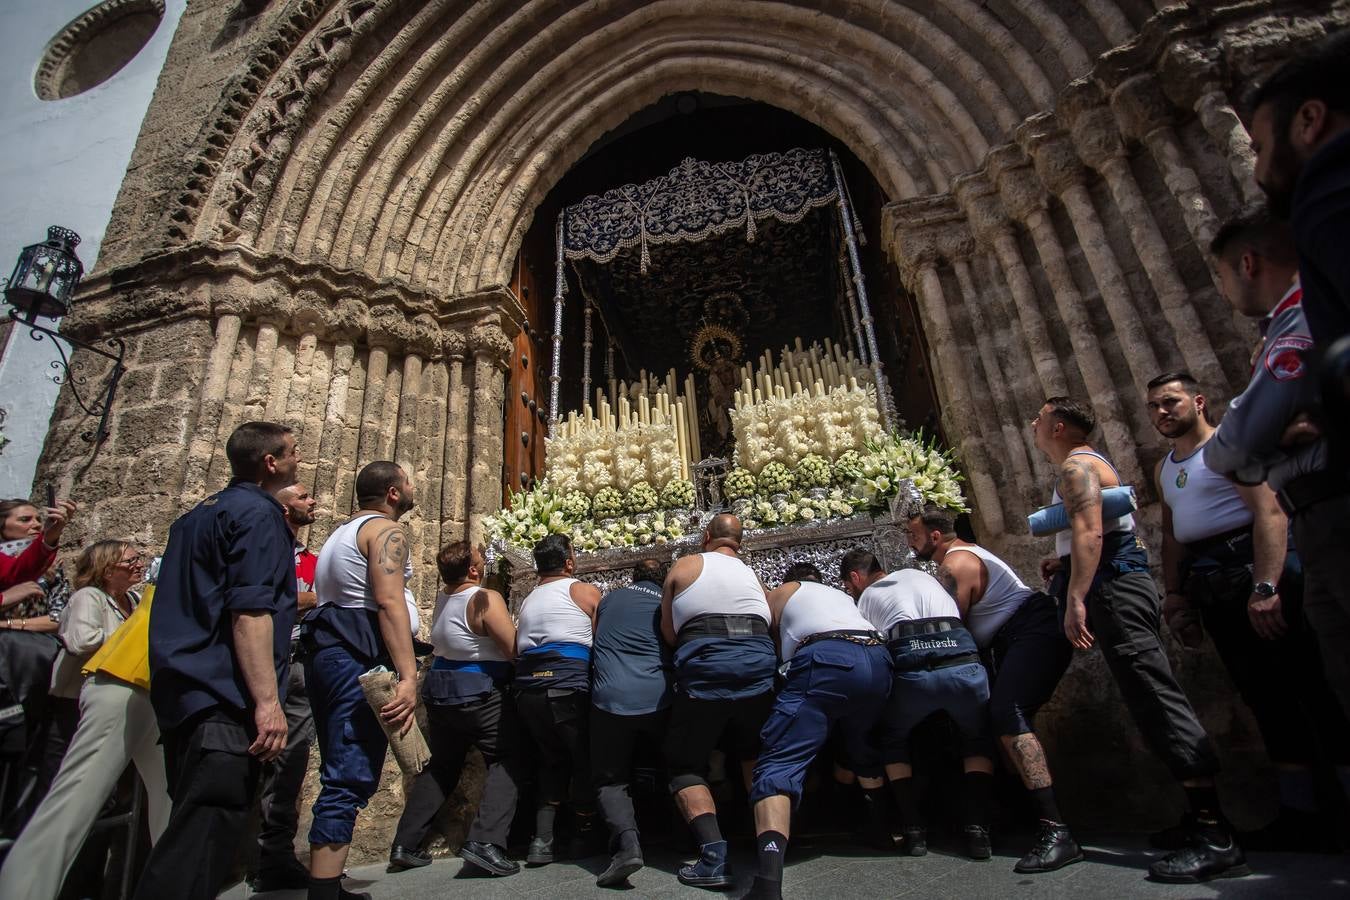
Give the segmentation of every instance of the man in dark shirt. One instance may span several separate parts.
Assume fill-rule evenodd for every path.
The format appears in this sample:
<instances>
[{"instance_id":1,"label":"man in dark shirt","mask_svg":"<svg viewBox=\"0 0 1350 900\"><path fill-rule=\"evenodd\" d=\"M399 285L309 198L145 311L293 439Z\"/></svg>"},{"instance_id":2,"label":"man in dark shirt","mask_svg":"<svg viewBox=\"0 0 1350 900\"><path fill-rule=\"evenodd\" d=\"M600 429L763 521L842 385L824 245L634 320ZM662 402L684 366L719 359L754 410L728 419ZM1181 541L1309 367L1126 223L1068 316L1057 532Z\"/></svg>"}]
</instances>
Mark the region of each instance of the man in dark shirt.
<instances>
[{"instance_id":1,"label":"man in dark shirt","mask_svg":"<svg viewBox=\"0 0 1350 900\"><path fill-rule=\"evenodd\" d=\"M671 699L671 652L660 637L661 605L665 566L658 559L643 559L635 567L631 586L608 592L599 605L592 654L591 763L600 806L610 830L611 863L597 879L598 886L618 886L644 865L629 784L635 748L640 740L657 747L664 738Z\"/></svg>"},{"instance_id":2,"label":"man in dark shirt","mask_svg":"<svg viewBox=\"0 0 1350 900\"><path fill-rule=\"evenodd\" d=\"M1267 196L1271 212L1291 222L1299 256L1304 310L1314 343L1322 350L1350 331L1350 255L1344 251L1350 241L1350 33L1340 32L1293 56L1250 94L1252 147L1256 154L1255 178Z\"/></svg>"},{"instance_id":3,"label":"man in dark shirt","mask_svg":"<svg viewBox=\"0 0 1350 900\"><path fill-rule=\"evenodd\" d=\"M172 810L168 827L150 855L135 897L215 898L227 879L257 791L262 764L275 758L287 747L287 720L281 704L288 675L291 630L296 617L296 586L292 536L274 492L295 482L299 457L289 427L251 421L236 428L225 445L233 476L227 488L201 502L172 525L161 567L149 627L151 699L162 735Z\"/></svg>"}]
</instances>

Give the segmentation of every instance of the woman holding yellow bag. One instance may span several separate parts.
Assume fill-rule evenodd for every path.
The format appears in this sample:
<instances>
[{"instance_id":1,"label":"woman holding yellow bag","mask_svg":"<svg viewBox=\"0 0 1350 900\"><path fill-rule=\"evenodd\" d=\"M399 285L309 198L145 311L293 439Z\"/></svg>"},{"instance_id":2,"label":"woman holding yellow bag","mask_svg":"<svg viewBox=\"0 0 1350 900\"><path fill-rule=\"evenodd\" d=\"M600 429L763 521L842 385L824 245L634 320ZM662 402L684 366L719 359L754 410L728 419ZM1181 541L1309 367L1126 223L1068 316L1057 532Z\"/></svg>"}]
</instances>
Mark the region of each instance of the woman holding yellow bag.
<instances>
[{"instance_id":1,"label":"woman holding yellow bag","mask_svg":"<svg viewBox=\"0 0 1350 900\"><path fill-rule=\"evenodd\" d=\"M154 585L148 585L136 610L104 640L102 647L82 666L87 677L80 692L80 722L51 789L9 853L0 875L0 896L10 900L52 900L57 896L64 878L89 833L100 810L128 764L135 765L147 790L150 840L157 841L168 822L170 806L162 751L158 748L159 732L149 698L148 625ZM129 544L121 568L135 568L140 559Z\"/></svg>"}]
</instances>

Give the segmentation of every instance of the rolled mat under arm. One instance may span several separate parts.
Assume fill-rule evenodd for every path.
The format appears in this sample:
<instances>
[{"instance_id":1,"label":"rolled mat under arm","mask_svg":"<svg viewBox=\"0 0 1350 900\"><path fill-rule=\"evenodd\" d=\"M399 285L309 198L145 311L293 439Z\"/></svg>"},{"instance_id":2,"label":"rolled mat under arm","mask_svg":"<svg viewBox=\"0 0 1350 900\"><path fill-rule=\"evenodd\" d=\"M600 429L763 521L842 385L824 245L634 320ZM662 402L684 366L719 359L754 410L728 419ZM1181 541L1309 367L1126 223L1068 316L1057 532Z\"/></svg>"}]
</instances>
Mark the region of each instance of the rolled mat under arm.
<instances>
[{"instance_id":1,"label":"rolled mat under arm","mask_svg":"<svg viewBox=\"0 0 1350 900\"><path fill-rule=\"evenodd\" d=\"M406 730L401 733L381 718L380 723L388 739L390 747L396 761L404 775L411 776L418 774L430 760L431 753L414 714ZM381 709L394 698L397 674L381 666L364 673L359 679L364 695L378 718Z\"/></svg>"}]
</instances>

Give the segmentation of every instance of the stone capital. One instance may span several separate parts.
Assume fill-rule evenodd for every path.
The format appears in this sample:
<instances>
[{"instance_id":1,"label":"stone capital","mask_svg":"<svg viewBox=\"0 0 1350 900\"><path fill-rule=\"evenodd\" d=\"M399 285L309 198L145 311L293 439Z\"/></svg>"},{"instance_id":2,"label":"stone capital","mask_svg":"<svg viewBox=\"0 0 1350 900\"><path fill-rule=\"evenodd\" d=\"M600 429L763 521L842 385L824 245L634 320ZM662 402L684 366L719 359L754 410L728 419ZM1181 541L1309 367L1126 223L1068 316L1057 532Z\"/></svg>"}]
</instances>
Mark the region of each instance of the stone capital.
<instances>
[{"instance_id":1,"label":"stone capital","mask_svg":"<svg viewBox=\"0 0 1350 900\"><path fill-rule=\"evenodd\" d=\"M1158 61L1157 67L1161 77L1161 86L1167 97L1173 104L1184 109L1194 108L1201 98L1208 94L1225 91L1226 77L1219 50L1215 47L1208 47L1185 41L1179 41L1170 45Z\"/></svg>"},{"instance_id":2,"label":"stone capital","mask_svg":"<svg viewBox=\"0 0 1350 900\"><path fill-rule=\"evenodd\" d=\"M506 368L513 349L512 343L500 326L493 324L480 324L470 329L467 338L468 347L475 356L487 358Z\"/></svg>"},{"instance_id":3,"label":"stone capital","mask_svg":"<svg viewBox=\"0 0 1350 900\"><path fill-rule=\"evenodd\" d=\"M1128 139L1141 141L1156 130L1173 125L1173 107L1160 89L1156 78L1150 74L1141 74L1127 79L1115 88L1110 97L1110 104L1120 125L1121 130Z\"/></svg>"},{"instance_id":4,"label":"stone capital","mask_svg":"<svg viewBox=\"0 0 1350 900\"><path fill-rule=\"evenodd\" d=\"M327 336L329 324L329 304L316 291L302 290L295 295L291 326L298 335L313 334L323 338Z\"/></svg>"},{"instance_id":5,"label":"stone capital","mask_svg":"<svg viewBox=\"0 0 1350 900\"><path fill-rule=\"evenodd\" d=\"M1125 157L1126 153L1118 125L1100 90L1094 82L1082 79L1074 82L1061 94L1057 108L1057 114L1068 130L1079 157L1089 166L1099 170L1112 159Z\"/></svg>"},{"instance_id":6,"label":"stone capital","mask_svg":"<svg viewBox=\"0 0 1350 900\"><path fill-rule=\"evenodd\" d=\"M1049 190L1057 195L1072 187L1083 183L1085 179L1084 169L1069 135L1060 127L1058 119L1052 113L1040 113L1028 118L1016 129L1016 138L1033 163L1036 173Z\"/></svg>"},{"instance_id":7,"label":"stone capital","mask_svg":"<svg viewBox=\"0 0 1350 900\"><path fill-rule=\"evenodd\" d=\"M888 204L883 211L883 233L891 236L890 252L907 284L913 286L916 277L924 268L935 267L942 263L968 258L975 250L975 242L960 209L950 196L936 196Z\"/></svg>"},{"instance_id":8,"label":"stone capital","mask_svg":"<svg viewBox=\"0 0 1350 900\"><path fill-rule=\"evenodd\" d=\"M367 342L372 349L377 348L388 351L400 348L406 343L407 321L405 313L396 306L388 303L370 307L365 331Z\"/></svg>"},{"instance_id":9,"label":"stone capital","mask_svg":"<svg viewBox=\"0 0 1350 900\"><path fill-rule=\"evenodd\" d=\"M441 349L445 356L451 359L463 359L466 354L467 342L465 335L460 331L446 330L441 334Z\"/></svg>"},{"instance_id":10,"label":"stone capital","mask_svg":"<svg viewBox=\"0 0 1350 900\"><path fill-rule=\"evenodd\" d=\"M1007 212L1000 200L998 192L988 176L978 172L959 176L952 181L952 193L965 214L967 223L975 239L981 244L992 245L997 235L1008 231L1011 227Z\"/></svg>"},{"instance_id":11,"label":"stone capital","mask_svg":"<svg viewBox=\"0 0 1350 900\"><path fill-rule=\"evenodd\" d=\"M988 156L987 167L990 178L997 187L1003 205L1014 219L1024 222L1035 213L1046 208L1046 195L1044 186L1037 178L1020 147L1014 143L993 149Z\"/></svg>"}]
</instances>

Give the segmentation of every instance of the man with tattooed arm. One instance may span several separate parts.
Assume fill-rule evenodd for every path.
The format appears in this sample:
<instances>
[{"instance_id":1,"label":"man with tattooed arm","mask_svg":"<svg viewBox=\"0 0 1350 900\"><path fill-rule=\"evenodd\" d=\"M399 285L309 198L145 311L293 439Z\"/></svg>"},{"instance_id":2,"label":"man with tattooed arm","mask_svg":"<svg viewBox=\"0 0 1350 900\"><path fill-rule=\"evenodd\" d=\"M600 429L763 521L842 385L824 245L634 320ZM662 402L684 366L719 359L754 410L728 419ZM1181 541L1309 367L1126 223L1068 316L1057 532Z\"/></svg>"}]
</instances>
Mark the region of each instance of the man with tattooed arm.
<instances>
[{"instance_id":1,"label":"man with tattooed arm","mask_svg":"<svg viewBox=\"0 0 1350 900\"><path fill-rule=\"evenodd\" d=\"M376 665L390 666L399 674L394 698L379 711L379 719L404 730L412 723L417 699L416 667L412 637L419 623L416 604L407 584L413 574L409 542L398 520L414 507L414 489L405 471L394 462L375 461L362 468L354 482L358 512L333 532L320 551L314 578L318 605L302 626L306 676L321 751L320 792L313 806L309 900L368 897L346 891L340 884L357 814L378 788L388 742L375 712L366 701L358 677Z\"/></svg>"},{"instance_id":2,"label":"man with tattooed arm","mask_svg":"<svg viewBox=\"0 0 1350 900\"><path fill-rule=\"evenodd\" d=\"M1182 824L1155 838L1180 848L1149 866L1150 879L1175 883L1192 883L1251 873L1220 808L1213 778L1219 767L1214 748L1173 673L1160 638L1160 599L1149 569L1146 549L1136 534L1132 514L1110 519L1103 518L1101 490L1121 484L1117 472L1107 459L1090 446L1088 439L1096 424L1091 405L1069 397L1052 397L1044 403L1032 424L1035 446L1058 468L1054 502L1063 502L1071 527L1056 534L1056 556L1042 560L1041 573L1050 583L1047 591L1059 601L1066 636L1077 649L1088 650L1097 644L1145 741L1184 788L1190 809Z\"/></svg>"}]
</instances>

